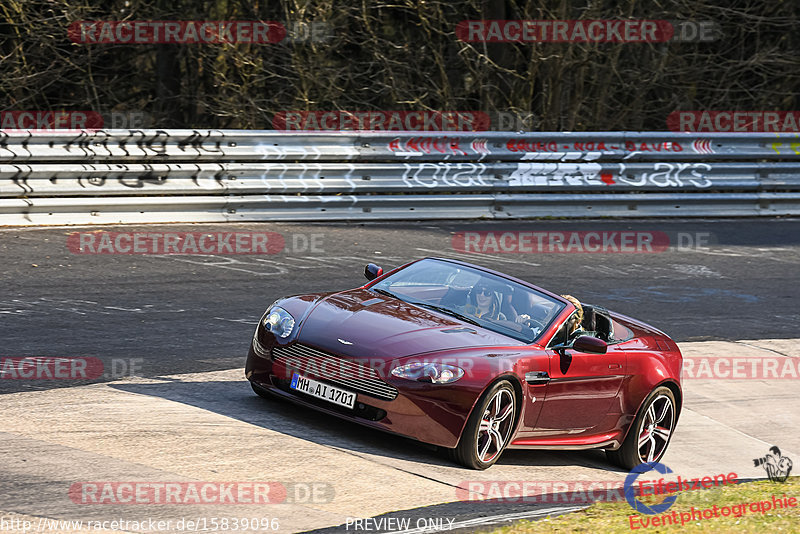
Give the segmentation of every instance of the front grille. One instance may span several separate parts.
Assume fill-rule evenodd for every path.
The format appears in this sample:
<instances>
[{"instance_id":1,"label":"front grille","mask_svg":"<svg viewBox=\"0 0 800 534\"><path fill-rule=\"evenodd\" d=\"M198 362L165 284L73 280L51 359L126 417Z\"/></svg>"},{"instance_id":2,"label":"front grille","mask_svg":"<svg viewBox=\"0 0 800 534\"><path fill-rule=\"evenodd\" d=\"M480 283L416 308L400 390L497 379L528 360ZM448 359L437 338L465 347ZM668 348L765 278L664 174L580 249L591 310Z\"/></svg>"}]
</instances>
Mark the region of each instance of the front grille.
<instances>
[{"instance_id":1,"label":"front grille","mask_svg":"<svg viewBox=\"0 0 800 534\"><path fill-rule=\"evenodd\" d=\"M386 400L394 400L398 394L396 388L382 381L375 369L358 362L327 353L301 344L294 344L283 347L273 347L272 352L272 359L291 370L302 374L306 373L327 382L373 397Z\"/></svg>"}]
</instances>

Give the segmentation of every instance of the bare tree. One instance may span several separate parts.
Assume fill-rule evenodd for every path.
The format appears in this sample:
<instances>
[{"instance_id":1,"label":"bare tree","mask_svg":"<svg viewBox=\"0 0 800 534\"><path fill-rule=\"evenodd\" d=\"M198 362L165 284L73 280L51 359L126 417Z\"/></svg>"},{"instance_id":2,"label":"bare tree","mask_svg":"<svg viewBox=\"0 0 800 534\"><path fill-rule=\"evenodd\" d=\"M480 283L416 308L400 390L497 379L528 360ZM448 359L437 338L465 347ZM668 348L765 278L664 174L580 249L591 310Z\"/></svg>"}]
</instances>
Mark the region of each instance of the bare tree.
<instances>
[{"instance_id":1,"label":"bare tree","mask_svg":"<svg viewBox=\"0 0 800 534\"><path fill-rule=\"evenodd\" d=\"M733 0L723 7L706 0L668 0L657 4L604 0L578 3L559 0L212 0L0 0L0 110L47 110L146 111L160 127L269 128L274 114L285 110L473 110L533 113L541 130L665 129L668 113L679 109L797 110L800 79L797 27L800 3ZM712 21L722 32L714 42L602 43L482 43L459 41L455 30L458 22L471 19L571 20L576 19L640 19ZM69 24L83 20L276 20L292 31L297 23L324 22L330 34L324 40L299 40L293 35L278 44L81 44L69 40Z\"/></svg>"}]
</instances>

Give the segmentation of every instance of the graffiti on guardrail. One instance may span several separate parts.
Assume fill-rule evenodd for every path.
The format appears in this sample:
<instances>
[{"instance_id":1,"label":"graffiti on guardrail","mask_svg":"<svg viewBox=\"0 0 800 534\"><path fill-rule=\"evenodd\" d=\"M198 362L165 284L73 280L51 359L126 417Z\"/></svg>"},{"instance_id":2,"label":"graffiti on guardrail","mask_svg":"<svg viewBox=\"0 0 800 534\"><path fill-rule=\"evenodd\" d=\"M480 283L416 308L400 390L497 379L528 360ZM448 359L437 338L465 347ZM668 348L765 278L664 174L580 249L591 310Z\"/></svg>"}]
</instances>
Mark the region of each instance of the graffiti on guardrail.
<instances>
[{"instance_id":1,"label":"graffiti on guardrail","mask_svg":"<svg viewBox=\"0 0 800 534\"><path fill-rule=\"evenodd\" d=\"M600 177L603 167L597 163L520 163L515 171L509 175L509 186L537 186L560 185L602 185L604 178Z\"/></svg>"},{"instance_id":2,"label":"graffiti on guardrail","mask_svg":"<svg viewBox=\"0 0 800 534\"><path fill-rule=\"evenodd\" d=\"M757 158L796 158L800 153L796 135L773 133L720 134L713 138L706 134L690 137L684 133L656 132L615 132L591 134L553 133L514 135L499 131L461 132L454 136L442 131L437 135L393 135L377 131L322 131L295 133L181 130L177 131L128 129L123 133L118 130L84 130L72 134L48 131L29 130L0 130L0 161L32 160L53 161L142 160L172 162L237 160L242 161L323 160L334 161L419 158L427 160L450 159L482 161L486 159L513 161L542 160L610 161L676 159L702 160L710 156L740 159ZM140 116L115 122L127 126L141 123Z\"/></svg>"},{"instance_id":3,"label":"graffiti on guardrail","mask_svg":"<svg viewBox=\"0 0 800 534\"><path fill-rule=\"evenodd\" d=\"M430 155L457 155L464 156L472 154L483 156L490 154L502 154L508 152L520 155L521 160L538 159L580 159L590 161L596 160L605 155L621 155L627 158L643 153L651 154L684 153L684 147L680 141L624 141L612 142L600 140L590 140L572 141L567 143L545 139L512 137L493 141L478 138L471 141L457 137L438 137L397 137L388 142L387 149L396 156L415 157ZM709 153L708 147L701 151L693 145L695 153Z\"/></svg>"},{"instance_id":4,"label":"graffiti on guardrail","mask_svg":"<svg viewBox=\"0 0 800 534\"><path fill-rule=\"evenodd\" d=\"M0 197L6 199L0 221L11 225L190 221L199 216L219 221L336 219L478 217L509 218L557 214L566 216L711 214L715 215L796 214L800 144L796 134L769 133L569 132L518 133L500 132L308 132L288 133L223 130L132 130L85 130L78 133L0 131L0 187ZM574 192L586 195L581 197L522 193ZM605 195L637 191L642 195ZM446 198L426 193L451 193ZM713 189L716 194L698 196ZM156 204L170 209L152 209Z\"/></svg>"},{"instance_id":5,"label":"graffiti on guardrail","mask_svg":"<svg viewBox=\"0 0 800 534\"><path fill-rule=\"evenodd\" d=\"M440 185L463 187L484 186L489 188L493 185L484 180L484 174L490 169L484 164L462 163L447 164L429 163L412 164L406 164L402 179L405 185L411 188L419 186L427 188L434 188Z\"/></svg>"},{"instance_id":6,"label":"graffiti on guardrail","mask_svg":"<svg viewBox=\"0 0 800 534\"><path fill-rule=\"evenodd\" d=\"M393 139L388 145L388 149L392 152L398 155L413 156L417 156L425 154L458 155L467 155L467 153L461 145L461 141L460 137L442 136L435 137L413 137L405 139L397 138Z\"/></svg>"},{"instance_id":7,"label":"graffiti on guardrail","mask_svg":"<svg viewBox=\"0 0 800 534\"><path fill-rule=\"evenodd\" d=\"M709 188L713 183L704 173L712 170L712 165L704 163L655 163L653 173L643 173L635 179L630 175L626 175L621 169L618 179L628 185L639 187L650 184L660 187L682 187L688 184L698 188ZM620 164L621 168L625 166Z\"/></svg>"},{"instance_id":8,"label":"graffiti on guardrail","mask_svg":"<svg viewBox=\"0 0 800 534\"><path fill-rule=\"evenodd\" d=\"M66 195L105 195L141 192L146 194L179 193L260 193L264 194L369 192L419 188L470 189L483 192L506 187L531 187L536 188L569 187L590 188L707 189L714 185L729 188L752 189L758 186L762 177L758 169L746 170L721 164L671 162L621 164L589 162L521 162L517 163L423 162L382 165L307 164L298 162L290 164L161 164L75 165L67 168L44 165L0 165L0 176L9 180L6 186L0 183L0 197L42 196L47 194Z\"/></svg>"},{"instance_id":9,"label":"graffiti on guardrail","mask_svg":"<svg viewBox=\"0 0 800 534\"><path fill-rule=\"evenodd\" d=\"M556 141L540 140L521 138L511 138L506 141L505 146L510 152L545 153L580 152L590 155L603 153L634 152L683 152L683 147L679 141L647 142L621 141L617 143L602 141L603 140L575 141L570 143L560 144Z\"/></svg>"},{"instance_id":10,"label":"graffiti on guardrail","mask_svg":"<svg viewBox=\"0 0 800 534\"><path fill-rule=\"evenodd\" d=\"M109 177L101 176L91 176L87 177L78 177L77 182L80 186L86 188L87 186L98 187L102 187L111 182L117 183L124 187L132 189L143 189L146 185L161 186L166 185L166 176L132 176L128 177L124 176Z\"/></svg>"},{"instance_id":11,"label":"graffiti on guardrail","mask_svg":"<svg viewBox=\"0 0 800 534\"><path fill-rule=\"evenodd\" d=\"M800 142L786 143L775 142L769 145L776 154L787 155L800 155Z\"/></svg>"},{"instance_id":12,"label":"graffiti on guardrail","mask_svg":"<svg viewBox=\"0 0 800 534\"><path fill-rule=\"evenodd\" d=\"M684 187L709 188L713 182L704 174L712 170L712 166L705 163L664 163L654 163L652 172L626 172L625 164L619 164L617 169L613 171L613 165L602 165L598 163L519 163L516 170L510 174L508 185L513 186L603 186L626 185L635 187L654 186L659 188Z\"/></svg>"},{"instance_id":13,"label":"graffiti on guardrail","mask_svg":"<svg viewBox=\"0 0 800 534\"><path fill-rule=\"evenodd\" d=\"M387 147L390 152L398 156L415 157L426 155L466 155L471 154L482 155L509 152L522 155L521 159L574 159L597 160L603 155L622 154L629 157L640 153L679 153L685 151L680 141L627 141L611 142L600 140L583 140L564 143L553 140L530 138L507 138L490 143L488 139L475 139L468 143L466 139L445 136L443 137L396 137L389 142Z\"/></svg>"}]
</instances>

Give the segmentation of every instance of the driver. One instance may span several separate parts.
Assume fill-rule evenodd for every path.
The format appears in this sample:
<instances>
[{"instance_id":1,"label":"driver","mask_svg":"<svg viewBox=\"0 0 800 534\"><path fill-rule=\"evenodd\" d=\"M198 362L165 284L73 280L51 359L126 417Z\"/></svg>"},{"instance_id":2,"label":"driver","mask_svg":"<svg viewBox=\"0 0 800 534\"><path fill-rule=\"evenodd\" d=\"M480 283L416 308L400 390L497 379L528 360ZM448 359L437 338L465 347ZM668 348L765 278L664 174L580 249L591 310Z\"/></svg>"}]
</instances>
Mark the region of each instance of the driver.
<instances>
[{"instance_id":1,"label":"driver","mask_svg":"<svg viewBox=\"0 0 800 534\"><path fill-rule=\"evenodd\" d=\"M494 291L485 283L479 283L474 286L470 292L468 302L464 309L465 312L479 318L483 318L493 320L506 320L506 316L500 311L500 303L496 296Z\"/></svg>"},{"instance_id":2,"label":"driver","mask_svg":"<svg viewBox=\"0 0 800 534\"><path fill-rule=\"evenodd\" d=\"M464 312L479 318L505 321L509 318L501 311L501 303L497 296L497 293L485 282L478 282L472 289L469 295L468 303L464 306ZM531 318L527 315L523 314L515 318L516 323L523 323Z\"/></svg>"}]
</instances>

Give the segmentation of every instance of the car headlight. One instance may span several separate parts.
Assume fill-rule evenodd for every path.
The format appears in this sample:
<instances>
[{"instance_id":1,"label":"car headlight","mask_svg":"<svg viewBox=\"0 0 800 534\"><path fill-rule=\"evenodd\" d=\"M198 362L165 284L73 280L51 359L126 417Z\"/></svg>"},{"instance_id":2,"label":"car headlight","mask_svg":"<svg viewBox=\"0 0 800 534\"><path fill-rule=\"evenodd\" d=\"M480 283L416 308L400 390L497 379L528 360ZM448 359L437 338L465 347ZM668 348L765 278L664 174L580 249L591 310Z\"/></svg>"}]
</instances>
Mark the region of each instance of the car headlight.
<instances>
[{"instance_id":1,"label":"car headlight","mask_svg":"<svg viewBox=\"0 0 800 534\"><path fill-rule=\"evenodd\" d=\"M454 382L460 379L464 374L464 370L459 367L452 365L437 363L416 362L394 368L391 372L392 376L423 382L428 382L440 384L446 384Z\"/></svg>"},{"instance_id":2,"label":"car headlight","mask_svg":"<svg viewBox=\"0 0 800 534\"><path fill-rule=\"evenodd\" d=\"M295 320L291 314L279 306L272 306L263 321L263 325L266 330L272 333L277 337L281 338L285 338L289 336L294 328Z\"/></svg>"}]
</instances>

